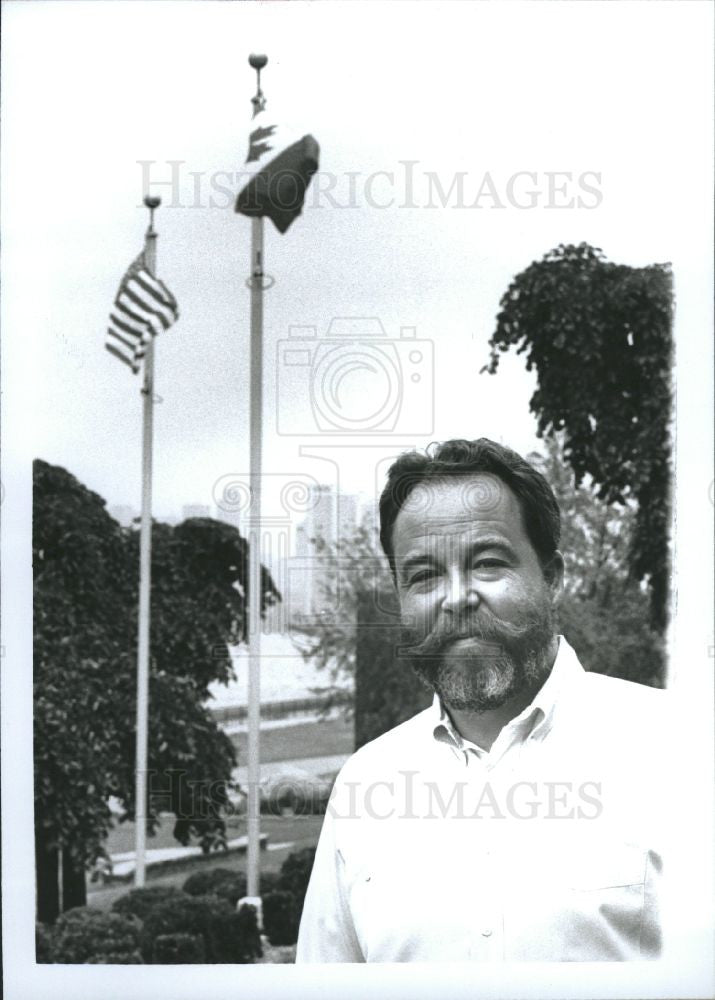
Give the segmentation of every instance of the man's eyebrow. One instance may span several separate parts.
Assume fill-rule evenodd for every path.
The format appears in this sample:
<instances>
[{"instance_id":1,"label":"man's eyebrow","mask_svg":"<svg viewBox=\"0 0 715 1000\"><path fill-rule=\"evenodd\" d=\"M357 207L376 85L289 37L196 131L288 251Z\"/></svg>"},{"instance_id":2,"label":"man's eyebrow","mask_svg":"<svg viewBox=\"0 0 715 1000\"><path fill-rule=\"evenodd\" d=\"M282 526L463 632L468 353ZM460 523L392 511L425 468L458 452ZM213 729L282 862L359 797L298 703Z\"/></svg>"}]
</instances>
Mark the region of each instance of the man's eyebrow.
<instances>
[{"instance_id":1,"label":"man's eyebrow","mask_svg":"<svg viewBox=\"0 0 715 1000\"><path fill-rule=\"evenodd\" d=\"M475 540L470 546L470 553L478 552L487 549L494 549L513 557L517 554L509 542L502 537L496 536L483 536Z\"/></svg>"},{"instance_id":2,"label":"man's eyebrow","mask_svg":"<svg viewBox=\"0 0 715 1000\"><path fill-rule=\"evenodd\" d=\"M470 556L485 550L495 550L512 559L516 558L515 550L507 540L499 536L482 536L475 539L469 546L467 550ZM428 550L409 556L403 560L396 559L399 575L405 578L409 571L417 566L434 563L438 561L433 552Z\"/></svg>"}]
</instances>

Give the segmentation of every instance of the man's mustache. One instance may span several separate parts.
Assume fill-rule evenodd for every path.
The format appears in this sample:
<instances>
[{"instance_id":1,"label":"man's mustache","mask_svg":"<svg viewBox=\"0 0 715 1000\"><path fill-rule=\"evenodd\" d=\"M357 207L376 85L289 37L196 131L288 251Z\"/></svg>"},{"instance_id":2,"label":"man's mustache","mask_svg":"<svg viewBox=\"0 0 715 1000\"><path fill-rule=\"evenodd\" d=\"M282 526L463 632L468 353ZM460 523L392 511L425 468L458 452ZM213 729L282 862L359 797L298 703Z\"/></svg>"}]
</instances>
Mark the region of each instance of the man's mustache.
<instances>
[{"instance_id":1,"label":"man's mustache","mask_svg":"<svg viewBox=\"0 0 715 1000\"><path fill-rule=\"evenodd\" d=\"M420 657L438 657L453 643L461 639L471 638L493 647L490 655L497 656L505 646L512 646L529 637L533 629L541 623L535 618L530 618L518 625L500 618L489 611L482 609L477 613L467 616L440 615L431 631L418 644L410 644L409 649L402 650L411 656ZM406 627L403 631L403 639L407 642L414 638L414 630Z\"/></svg>"}]
</instances>

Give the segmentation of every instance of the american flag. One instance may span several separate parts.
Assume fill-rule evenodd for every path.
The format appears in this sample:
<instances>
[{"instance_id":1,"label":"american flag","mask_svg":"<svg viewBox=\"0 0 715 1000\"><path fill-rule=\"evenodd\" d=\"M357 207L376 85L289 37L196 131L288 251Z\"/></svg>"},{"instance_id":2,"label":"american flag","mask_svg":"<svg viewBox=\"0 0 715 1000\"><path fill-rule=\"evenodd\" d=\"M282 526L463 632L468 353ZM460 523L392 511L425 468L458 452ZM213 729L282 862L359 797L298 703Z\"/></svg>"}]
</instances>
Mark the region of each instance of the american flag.
<instances>
[{"instance_id":1,"label":"american flag","mask_svg":"<svg viewBox=\"0 0 715 1000\"><path fill-rule=\"evenodd\" d=\"M110 315L105 348L137 374L150 339L171 326L179 318L178 305L173 295L163 283L148 271L143 251L131 264L122 278Z\"/></svg>"}]
</instances>

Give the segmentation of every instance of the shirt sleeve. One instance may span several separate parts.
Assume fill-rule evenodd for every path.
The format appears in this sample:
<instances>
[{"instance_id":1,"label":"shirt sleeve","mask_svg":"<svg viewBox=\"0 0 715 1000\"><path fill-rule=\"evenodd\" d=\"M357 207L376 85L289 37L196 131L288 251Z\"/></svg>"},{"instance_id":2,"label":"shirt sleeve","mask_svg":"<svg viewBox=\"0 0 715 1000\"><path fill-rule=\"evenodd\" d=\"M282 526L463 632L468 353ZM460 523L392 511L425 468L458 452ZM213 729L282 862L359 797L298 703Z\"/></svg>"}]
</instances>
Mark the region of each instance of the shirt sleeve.
<instances>
[{"instance_id":1,"label":"shirt sleeve","mask_svg":"<svg viewBox=\"0 0 715 1000\"><path fill-rule=\"evenodd\" d=\"M364 962L365 958L357 938L349 905L344 860L337 845L336 834L336 819L329 804L318 843L314 864L305 899L297 944L296 963L317 963Z\"/></svg>"}]
</instances>

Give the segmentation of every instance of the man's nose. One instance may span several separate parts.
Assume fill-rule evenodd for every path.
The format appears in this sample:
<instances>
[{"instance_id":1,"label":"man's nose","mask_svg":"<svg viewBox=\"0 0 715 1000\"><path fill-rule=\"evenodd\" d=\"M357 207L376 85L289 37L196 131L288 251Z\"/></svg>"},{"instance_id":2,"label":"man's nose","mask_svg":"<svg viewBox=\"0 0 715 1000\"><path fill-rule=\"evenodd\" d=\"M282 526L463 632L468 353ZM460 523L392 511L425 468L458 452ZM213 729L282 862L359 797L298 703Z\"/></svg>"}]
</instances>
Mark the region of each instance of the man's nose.
<instances>
[{"instance_id":1,"label":"man's nose","mask_svg":"<svg viewBox=\"0 0 715 1000\"><path fill-rule=\"evenodd\" d=\"M456 568L447 576L447 589L442 604L442 611L457 614L470 607L477 607L480 601L480 597L475 587L471 574L465 572Z\"/></svg>"}]
</instances>

